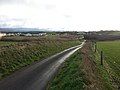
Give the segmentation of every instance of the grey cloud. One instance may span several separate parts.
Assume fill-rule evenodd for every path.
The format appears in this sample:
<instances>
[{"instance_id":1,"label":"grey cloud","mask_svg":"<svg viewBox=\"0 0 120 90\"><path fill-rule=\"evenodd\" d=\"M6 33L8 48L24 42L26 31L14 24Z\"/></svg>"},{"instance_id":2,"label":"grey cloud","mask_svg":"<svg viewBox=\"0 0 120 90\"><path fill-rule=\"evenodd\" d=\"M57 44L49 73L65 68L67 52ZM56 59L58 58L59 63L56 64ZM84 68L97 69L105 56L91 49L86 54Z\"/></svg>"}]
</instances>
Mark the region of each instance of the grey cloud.
<instances>
[{"instance_id":1,"label":"grey cloud","mask_svg":"<svg viewBox=\"0 0 120 90\"><path fill-rule=\"evenodd\" d=\"M56 8L56 6L54 5L49 4L45 5L45 7L48 11L49 10Z\"/></svg>"},{"instance_id":2,"label":"grey cloud","mask_svg":"<svg viewBox=\"0 0 120 90\"><path fill-rule=\"evenodd\" d=\"M0 0L0 4L22 4L26 3L26 0Z\"/></svg>"},{"instance_id":3,"label":"grey cloud","mask_svg":"<svg viewBox=\"0 0 120 90\"><path fill-rule=\"evenodd\" d=\"M69 15L64 15L65 18L71 18L73 16Z\"/></svg>"},{"instance_id":4,"label":"grey cloud","mask_svg":"<svg viewBox=\"0 0 120 90\"><path fill-rule=\"evenodd\" d=\"M10 18L6 16L2 15L0 15L0 22L4 22L17 21L24 21L26 19L18 18Z\"/></svg>"},{"instance_id":5,"label":"grey cloud","mask_svg":"<svg viewBox=\"0 0 120 90\"><path fill-rule=\"evenodd\" d=\"M27 19L17 18L10 18L6 16L2 15L0 17L0 27L8 27L13 26L11 27L18 26L16 27L20 26L23 26L25 24L26 20ZM15 25L14 26L10 23L13 22L15 22Z\"/></svg>"},{"instance_id":6,"label":"grey cloud","mask_svg":"<svg viewBox=\"0 0 120 90\"><path fill-rule=\"evenodd\" d=\"M0 23L0 27L2 27L11 26L9 24L5 23Z\"/></svg>"}]
</instances>

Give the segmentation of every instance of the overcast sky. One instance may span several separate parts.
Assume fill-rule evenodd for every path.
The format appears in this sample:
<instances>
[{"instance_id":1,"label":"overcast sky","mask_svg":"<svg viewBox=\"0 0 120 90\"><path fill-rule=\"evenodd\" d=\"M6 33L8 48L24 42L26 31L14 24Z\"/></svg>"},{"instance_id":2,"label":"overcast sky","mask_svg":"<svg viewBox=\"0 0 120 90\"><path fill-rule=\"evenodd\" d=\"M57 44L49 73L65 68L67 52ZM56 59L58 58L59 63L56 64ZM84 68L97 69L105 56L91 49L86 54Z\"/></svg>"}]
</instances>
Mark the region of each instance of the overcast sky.
<instances>
[{"instance_id":1,"label":"overcast sky","mask_svg":"<svg viewBox=\"0 0 120 90\"><path fill-rule=\"evenodd\" d=\"M51 28L55 30L61 29L68 30L88 31L99 30L120 30L120 0L0 0L0 27L26 27L45 28Z\"/></svg>"}]
</instances>

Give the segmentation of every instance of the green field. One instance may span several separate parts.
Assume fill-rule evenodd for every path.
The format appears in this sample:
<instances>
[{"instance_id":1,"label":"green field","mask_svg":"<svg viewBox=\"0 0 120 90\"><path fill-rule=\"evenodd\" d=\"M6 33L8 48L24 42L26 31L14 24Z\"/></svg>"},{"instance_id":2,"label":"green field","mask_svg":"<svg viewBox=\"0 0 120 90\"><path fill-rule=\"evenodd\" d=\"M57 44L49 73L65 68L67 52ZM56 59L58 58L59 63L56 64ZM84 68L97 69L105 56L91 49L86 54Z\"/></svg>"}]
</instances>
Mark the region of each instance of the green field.
<instances>
[{"instance_id":1,"label":"green field","mask_svg":"<svg viewBox=\"0 0 120 90\"><path fill-rule=\"evenodd\" d=\"M0 41L0 79L12 73L17 70L30 64L36 61L41 60L46 58L63 50L73 46L77 45L81 43L77 38L71 38L73 39L67 38L49 38L33 37L34 38L30 37L5 37L4 41Z\"/></svg>"},{"instance_id":2,"label":"green field","mask_svg":"<svg viewBox=\"0 0 120 90\"><path fill-rule=\"evenodd\" d=\"M120 77L120 41L108 41L104 42L98 42L98 49L103 51L104 53L105 58L104 59L114 71L116 74L116 75Z\"/></svg>"},{"instance_id":3,"label":"green field","mask_svg":"<svg viewBox=\"0 0 120 90\"><path fill-rule=\"evenodd\" d=\"M76 52L72 55L72 56L68 58L64 64L63 63L62 67L57 75L54 79L50 84L48 88L48 90L84 90L86 83L87 82L84 76L84 74L82 70L81 71L82 65L82 58L80 50Z\"/></svg>"},{"instance_id":4,"label":"green field","mask_svg":"<svg viewBox=\"0 0 120 90\"><path fill-rule=\"evenodd\" d=\"M108 83L110 87L111 85L115 87L116 87L116 86L112 84L114 83L116 83L117 86L118 87L120 87L120 41L99 41L101 42L97 42L97 44L98 52L103 51L103 58L104 56L103 66L100 66L100 60L99 53L95 55L97 55L97 58L99 63L98 68L99 66L100 72L106 82L107 85Z\"/></svg>"}]
</instances>

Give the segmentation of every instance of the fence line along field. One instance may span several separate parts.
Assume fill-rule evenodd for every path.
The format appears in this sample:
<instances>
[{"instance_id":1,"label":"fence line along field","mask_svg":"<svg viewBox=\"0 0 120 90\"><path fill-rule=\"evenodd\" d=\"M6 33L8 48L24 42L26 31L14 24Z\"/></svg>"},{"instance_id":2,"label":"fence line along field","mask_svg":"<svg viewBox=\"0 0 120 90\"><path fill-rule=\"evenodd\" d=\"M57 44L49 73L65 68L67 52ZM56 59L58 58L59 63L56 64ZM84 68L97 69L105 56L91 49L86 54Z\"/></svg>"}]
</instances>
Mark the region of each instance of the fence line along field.
<instances>
[{"instance_id":1,"label":"fence line along field","mask_svg":"<svg viewBox=\"0 0 120 90\"><path fill-rule=\"evenodd\" d=\"M113 78L115 83L117 83L117 84L120 88L120 41L118 40L116 41L103 41L97 42L97 46L98 50L103 51L104 55L103 53L104 57L103 55L104 59L104 61L107 62L107 63L111 69L110 68L111 71L109 72L114 72L112 74L112 78Z\"/></svg>"},{"instance_id":2,"label":"fence line along field","mask_svg":"<svg viewBox=\"0 0 120 90\"><path fill-rule=\"evenodd\" d=\"M75 36L69 37L70 36L64 37L32 37L16 36L13 36L9 37L3 37L0 42L0 79L12 73L17 70L30 64L36 61L41 60L48 57L61 51L70 47L80 44L79 38Z\"/></svg>"}]
</instances>

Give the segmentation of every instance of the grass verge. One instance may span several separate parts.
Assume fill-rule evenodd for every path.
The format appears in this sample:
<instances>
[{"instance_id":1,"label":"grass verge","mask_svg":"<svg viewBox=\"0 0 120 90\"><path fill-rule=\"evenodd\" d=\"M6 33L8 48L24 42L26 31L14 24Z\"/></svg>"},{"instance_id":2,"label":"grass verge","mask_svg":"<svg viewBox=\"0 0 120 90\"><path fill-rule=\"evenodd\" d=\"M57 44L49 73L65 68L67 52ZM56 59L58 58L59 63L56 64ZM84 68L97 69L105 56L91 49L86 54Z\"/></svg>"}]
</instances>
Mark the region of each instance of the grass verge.
<instances>
[{"instance_id":1,"label":"grass verge","mask_svg":"<svg viewBox=\"0 0 120 90\"><path fill-rule=\"evenodd\" d=\"M67 59L69 60L66 60L65 64L64 62L59 72L52 82L50 84L48 87L48 90L83 90L85 88L86 82L85 77L84 79L84 74L81 68L82 68L82 60L81 53L82 52L79 51L75 52L72 56Z\"/></svg>"}]
</instances>

